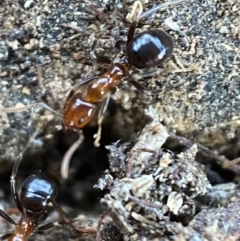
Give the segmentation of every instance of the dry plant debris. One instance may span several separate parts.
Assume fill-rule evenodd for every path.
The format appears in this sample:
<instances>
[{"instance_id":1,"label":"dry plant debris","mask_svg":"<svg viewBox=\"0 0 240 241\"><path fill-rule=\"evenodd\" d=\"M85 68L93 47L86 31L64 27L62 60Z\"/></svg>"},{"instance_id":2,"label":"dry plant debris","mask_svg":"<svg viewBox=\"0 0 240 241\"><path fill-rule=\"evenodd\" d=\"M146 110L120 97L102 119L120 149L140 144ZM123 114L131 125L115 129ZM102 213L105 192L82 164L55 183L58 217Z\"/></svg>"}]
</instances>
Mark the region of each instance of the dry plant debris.
<instances>
[{"instance_id":1,"label":"dry plant debris","mask_svg":"<svg viewBox=\"0 0 240 241\"><path fill-rule=\"evenodd\" d=\"M110 148L110 172L105 174L99 181L96 187L102 189L108 189L110 192L101 199L101 203L107 213L123 235L124 240L147 240L163 236L167 234L170 236L175 234L179 223L175 222L174 218L181 220L183 224L187 219L191 220L198 210L194 198L210 192L211 186L201 165L196 161L197 145L193 145L190 149L177 155L170 151L162 148L162 147L169 135L166 128L160 122L150 106L148 113L153 119L142 131L135 144L126 155L120 146L118 149L115 145ZM118 169L116 164L118 162Z\"/></svg>"}]
</instances>

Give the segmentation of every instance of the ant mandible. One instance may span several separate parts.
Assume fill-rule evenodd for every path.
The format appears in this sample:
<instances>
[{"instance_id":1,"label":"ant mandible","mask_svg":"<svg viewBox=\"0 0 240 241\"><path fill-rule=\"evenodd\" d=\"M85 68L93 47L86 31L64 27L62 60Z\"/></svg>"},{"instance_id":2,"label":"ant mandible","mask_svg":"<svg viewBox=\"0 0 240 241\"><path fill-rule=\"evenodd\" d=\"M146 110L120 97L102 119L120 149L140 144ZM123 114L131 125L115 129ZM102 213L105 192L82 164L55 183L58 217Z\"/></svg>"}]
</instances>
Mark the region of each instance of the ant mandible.
<instances>
[{"instance_id":1,"label":"ant mandible","mask_svg":"<svg viewBox=\"0 0 240 241\"><path fill-rule=\"evenodd\" d=\"M54 226L53 222L40 226L39 225L48 217L51 204L60 215L62 220L65 224L69 225L77 231L84 233L96 233L95 229L90 227L88 228L76 228L72 223L66 216L64 212L59 205L55 201L59 189L60 183L58 179L53 175L49 173L42 172L38 174L29 176L25 180L22 185L20 196L18 194L16 190L16 186L15 179L21 159L20 156L15 163L13 169L11 176L11 192L15 202L16 206L21 213L22 216L17 224L7 213L0 209L0 216L7 221L12 224L16 226L15 232L6 234L1 237L1 240L16 241L27 241L29 236L34 232L40 232L44 230L48 229Z\"/></svg>"},{"instance_id":2,"label":"ant mandible","mask_svg":"<svg viewBox=\"0 0 240 241\"><path fill-rule=\"evenodd\" d=\"M82 128L90 122L95 114L99 103L102 104L98 113L98 130L94 137L95 137L94 145L98 147L101 136L101 125L112 93L119 82L125 79L142 92L145 92L145 88L139 83L133 79L129 78L128 71L132 66L141 69L155 67L171 55L173 50L173 42L170 36L162 30L158 29L153 29L142 32L134 37L136 27L138 23L139 19L143 18L151 14L153 15L160 9L169 5L180 3L185 0L176 0L161 4L141 14L142 6L140 2L136 1L135 8L140 8L133 11L132 22L129 29L127 39L125 56L118 62L111 61L107 56L97 56L97 60L111 65L109 69L100 76L89 78L77 84L70 92L67 98L62 114L54 110L44 103L36 103L41 105L45 108L56 114L62 118L62 123L64 128L80 132L79 133L79 138L70 148L64 156L61 167L61 174L63 178L67 178L68 174L68 169L70 158L74 151L79 147L83 140ZM30 108L37 104L33 104L29 106L18 108L0 108L1 111L6 112L13 112L22 111ZM85 92L79 92L77 87L88 84Z\"/></svg>"}]
</instances>

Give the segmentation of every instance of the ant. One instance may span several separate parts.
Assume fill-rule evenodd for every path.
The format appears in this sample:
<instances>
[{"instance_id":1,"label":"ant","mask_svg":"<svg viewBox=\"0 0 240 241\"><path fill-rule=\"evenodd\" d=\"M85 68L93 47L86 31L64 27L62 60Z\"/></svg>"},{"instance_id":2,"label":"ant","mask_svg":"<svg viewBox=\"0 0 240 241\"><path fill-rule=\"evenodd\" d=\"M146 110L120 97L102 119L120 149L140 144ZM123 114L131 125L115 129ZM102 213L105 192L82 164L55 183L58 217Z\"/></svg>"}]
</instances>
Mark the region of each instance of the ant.
<instances>
[{"instance_id":1,"label":"ant","mask_svg":"<svg viewBox=\"0 0 240 241\"><path fill-rule=\"evenodd\" d=\"M110 65L109 69L99 77L93 77L78 83L70 93L67 99L63 112L63 126L68 129L76 131L81 129L91 121L96 112L97 104L101 102L101 107L98 113L98 130L94 144L99 147L100 134L101 132L101 126L112 92L114 92L116 87L125 77L128 77L128 71L132 66L140 69L144 69L154 67L163 61L171 55L173 50L173 42L170 36L165 32L159 29L149 30L143 32L135 36L134 36L136 27L139 19L168 5L182 1L169 2L160 5L141 15L140 14L142 10L142 6L140 2L136 1L133 7L138 16L133 16L133 22L132 22L128 32L126 47L126 55L117 62L111 61L111 59L105 56L96 56L98 62L102 62ZM139 83L133 79L129 78L125 78L140 91L144 92L145 88ZM88 83L85 93L83 93L76 91L78 87Z\"/></svg>"},{"instance_id":2,"label":"ant","mask_svg":"<svg viewBox=\"0 0 240 241\"><path fill-rule=\"evenodd\" d=\"M64 128L76 131L79 133L79 138L70 148L64 156L61 167L61 174L65 179L68 175L68 171L69 160L74 151L79 147L83 140L82 128L88 124L94 117L99 103L101 106L98 112L97 123L98 121L98 130L94 137L95 138L94 145L98 147L101 136L101 126L111 95L115 90L116 86L124 79L128 81L140 91L146 93L146 89L139 83L128 76L128 71L131 67L135 67L139 69L144 69L154 67L158 65L171 55L173 51L173 42L170 36L162 30L158 29L153 29L144 31L137 35L135 35L135 30L137 26L139 19L143 18L149 15L153 15L160 9L169 5L182 2L184 0L174 0L154 7L146 12L142 13L142 6L140 1L136 1L133 6L132 21L128 33L126 47L126 54L119 61L113 60L105 56L99 56L95 55L97 61L107 64L110 64L110 68L100 76L92 77L81 82L74 86L67 97L63 111L63 114L58 113L45 104L43 103L39 103L45 108L56 114L62 118L62 124ZM16 109L17 108L0 108L3 112L13 112L26 110L36 104L32 105ZM78 87L87 84L85 92L79 92Z\"/></svg>"},{"instance_id":3,"label":"ant","mask_svg":"<svg viewBox=\"0 0 240 241\"><path fill-rule=\"evenodd\" d=\"M62 219L62 223L69 225L77 231L83 233L96 233L95 229L90 227L88 228L76 228L72 223L66 216L64 212L55 200L57 196L60 184L59 180L54 175L47 172L41 172L35 175L31 175L25 179L22 185L20 196L18 194L16 190L16 186L15 179L21 159L20 155L15 163L12 171L10 185L11 183L11 192L15 202L16 206L21 213L22 216L17 224L7 213L0 209L0 216L7 221L12 224L16 226L15 232L3 235L0 239L3 240L7 239L9 241L27 241L30 235L35 232L40 232L48 229L54 226L53 222L49 223L39 226L49 215L49 209L52 205L60 215Z\"/></svg>"}]
</instances>

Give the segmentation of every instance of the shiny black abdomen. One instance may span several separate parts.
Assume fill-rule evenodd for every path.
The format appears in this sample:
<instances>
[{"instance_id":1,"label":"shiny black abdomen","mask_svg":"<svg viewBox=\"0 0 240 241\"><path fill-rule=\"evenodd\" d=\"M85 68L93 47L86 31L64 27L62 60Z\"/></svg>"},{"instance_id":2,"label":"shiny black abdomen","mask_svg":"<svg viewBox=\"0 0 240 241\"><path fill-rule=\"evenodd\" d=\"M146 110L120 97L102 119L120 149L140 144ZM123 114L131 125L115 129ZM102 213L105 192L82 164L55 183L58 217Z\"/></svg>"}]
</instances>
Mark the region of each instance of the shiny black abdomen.
<instances>
[{"instance_id":1,"label":"shiny black abdomen","mask_svg":"<svg viewBox=\"0 0 240 241\"><path fill-rule=\"evenodd\" d=\"M59 186L59 182L57 178L51 174L49 173L40 173L36 175L32 175L27 178L26 179L23 184L20 196L20 201L23 207L27 210L32 212L33 213L40 213L44 211L48 202L55 199L57 195Z\"/></svg>"},{"instance_id":2,"label":"shiny black abdomen","mask_svg":"<svg viewBox=\"0 0 240 241\"><path fill-rule=\"evenodd\" d=\"M145 31L135 36L129 43L126 49L126 53L128 58L128 62L132 65L140 69L151 67L153 67L157 65L171 55L173 50L173 42L169 35L163 31L159 29L154 29L156 30L151 30Z\"/></svg>"}]
</instances>

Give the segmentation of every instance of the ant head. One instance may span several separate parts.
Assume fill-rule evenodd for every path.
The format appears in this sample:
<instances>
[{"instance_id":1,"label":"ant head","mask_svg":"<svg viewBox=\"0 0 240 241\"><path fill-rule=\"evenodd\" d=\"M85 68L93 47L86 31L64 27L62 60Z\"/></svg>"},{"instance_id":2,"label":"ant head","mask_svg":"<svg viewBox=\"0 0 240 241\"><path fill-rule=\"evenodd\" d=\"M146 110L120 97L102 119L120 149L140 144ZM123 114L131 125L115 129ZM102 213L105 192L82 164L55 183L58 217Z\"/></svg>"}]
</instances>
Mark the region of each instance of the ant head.
<instances>
[{"instance_id":1,"label":"ant head","mask_svg":"<svg viewBox=\"0 0 240 241\"><path fill-rule=\"evenodd\" d=\"M66 129L77 130L81 129L82 128L90 122L94 115L96 110L96 108L95 104L90 103L84 99L82 94L80 93L76 93L68 100L65 106L63 116L63 124Z\"/></svg>"},{"instance_id":2,"label":"ant head","mask_svg":"<svg viewBox=\"0 0 240 241\"><path fill-rule=\"evenodd\" d=\"M49 173L40 173L36 175L32 175L25 179L24 183L23 183L21 192L20 196L20 200L22 207L26 209L29 212L35 214L44 212L46 209L47 204L56 198L60 184L58 179L56 177Z\"/></svg>"}]
</instances>

